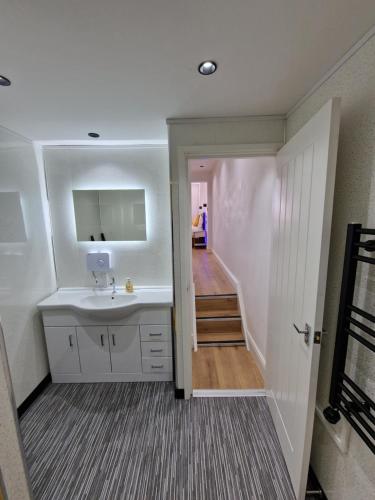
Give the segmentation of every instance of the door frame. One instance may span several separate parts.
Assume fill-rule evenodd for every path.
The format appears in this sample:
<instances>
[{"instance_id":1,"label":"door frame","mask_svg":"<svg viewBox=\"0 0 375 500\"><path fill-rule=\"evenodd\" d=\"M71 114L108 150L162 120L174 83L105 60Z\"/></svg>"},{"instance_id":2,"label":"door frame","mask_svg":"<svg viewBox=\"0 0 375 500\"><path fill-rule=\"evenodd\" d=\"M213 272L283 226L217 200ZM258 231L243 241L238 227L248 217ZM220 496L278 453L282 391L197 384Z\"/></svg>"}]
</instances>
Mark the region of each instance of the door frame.
<instances>
[{"instance_id":1,"label":"door frame","mask_svg":"<svg viewBox=\"0 0 375 500\"><path fill-rule=\"evenodd\" d=\"M183 390L185 400L192 396L192 327L193 315L190 303L193 284L191 279L192 273L191 238L191 215L189 182L188 171L188 160L204 158L240 158L270 156L276 156L277 152L283 147L283 143L256 143L254 144L246 144L183 146L177 147L177 163L178 179L171 183L171 197L173 256L174 311L175 349L175 361L177 374L182 364L182 381L178 380L178 390Z\"/></svg>"}]
</instances>

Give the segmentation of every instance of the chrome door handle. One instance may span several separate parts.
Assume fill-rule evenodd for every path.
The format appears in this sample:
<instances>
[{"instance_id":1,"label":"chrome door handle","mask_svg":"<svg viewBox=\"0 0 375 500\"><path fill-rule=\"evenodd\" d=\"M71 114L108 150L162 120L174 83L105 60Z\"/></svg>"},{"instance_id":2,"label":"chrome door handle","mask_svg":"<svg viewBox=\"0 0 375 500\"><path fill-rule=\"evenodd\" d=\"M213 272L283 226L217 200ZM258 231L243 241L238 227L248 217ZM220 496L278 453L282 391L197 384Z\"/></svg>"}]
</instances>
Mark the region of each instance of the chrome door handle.
<instances>
[{"instance_id":1,"label":"chrome door handle","mask_svg":"<svg viewBox=\"0 0 375 500\"><path fill-rule=\"evenodd\" d=\"M305 328L307 329L303 330L300 330L294 322L293 325L295 329L299 334L303 334L305 335L309 333L308 326L306 323Z\"/></svg>"},{"instance_id":2,"label":"chrome door handle","mask_svg":"<svg viewBox=\"0 0 375 500\"><path fill-rule=\"evenodd\" d=\"M306 322L305 325L305 329L301 331L295 323L293 323L293 326L298 333L304 335L304 339L306 344L309 344L309 340L311 329L311 328Z\"/></svg>"}]
</instances>

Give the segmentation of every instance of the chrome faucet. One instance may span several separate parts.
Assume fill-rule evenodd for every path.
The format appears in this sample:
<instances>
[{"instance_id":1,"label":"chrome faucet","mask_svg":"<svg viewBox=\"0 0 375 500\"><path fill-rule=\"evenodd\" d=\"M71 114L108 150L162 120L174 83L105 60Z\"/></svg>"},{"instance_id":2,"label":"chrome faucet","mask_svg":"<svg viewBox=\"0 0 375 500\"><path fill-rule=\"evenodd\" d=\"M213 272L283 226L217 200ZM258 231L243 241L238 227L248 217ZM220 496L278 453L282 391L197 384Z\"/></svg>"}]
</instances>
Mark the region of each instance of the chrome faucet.
<instances>
[{"instance_id":1,"label":"chrome faucet","mask_svg":"<svg viewBox=\"0 0 375 500\"><path fill-rule=\"evenodd\" d=\"M115 277L112 277L110 283L110 284L112 287L112 297L116 292L116 286Z\"/></svg>"}]
</instances>

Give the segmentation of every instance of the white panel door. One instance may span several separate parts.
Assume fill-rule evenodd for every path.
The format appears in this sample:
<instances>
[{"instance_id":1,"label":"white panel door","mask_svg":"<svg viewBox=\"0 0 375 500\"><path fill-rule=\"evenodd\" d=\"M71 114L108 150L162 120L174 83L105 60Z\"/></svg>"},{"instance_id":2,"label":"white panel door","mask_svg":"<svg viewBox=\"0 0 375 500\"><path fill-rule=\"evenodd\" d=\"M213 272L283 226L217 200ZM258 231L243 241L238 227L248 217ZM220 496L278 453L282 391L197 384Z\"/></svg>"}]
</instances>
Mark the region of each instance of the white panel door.
<instances>
[{"instance_id":1,"label":"white panel door","mask_svg":"<svg viewBox=\"0 0 375 500\"><path fill-rule=\"evenodd\" d=\"M118 373L142 373L140 338L138 326L108 326L112 371Z\"/></svg>"},{"instance_id":2,"label":"white panel door","mask_svg":"<svg viewBox=\"0 0 375 500\"><path fill-rule=\"evenodd\" d=\"M191 183L191 201L192 219L197 215L199 210L200 196L200 187L199 183Z\"/></svg>"},{"instance_id":3,"label":"white panel door","mask_svg":"<svg viewBox=\"0 0 375 500\"><path fill-rule=\"evenodd\" d=\"M86 326L84 327L77 327L77 334L82 373L107 373L111 372L111 364L109 350L109 344L107 326Z\"/></svg>"},{"instance_id":4,"label":"white panel door","mask_svg":"<svg viewBox=\"0 0 375 500\"><path fill-rule=\"evenodd\" d=\"M294 488L298 500L305 498L307 476L310 454L315 405L320 348L320 344L314 342L314 332L321 332L328 260L339 125L340 99L332 99L278 153L278 184L274 199L274 231L269 328L267 351L267 385L270 408ZM308 336L297 331L309 330Z\"/></svg>"},{"instance_id":5,"label":"white panel door","mask_svg":"<svg viewBox=\"0 0 375 500\"><path fill-rule=\"evenodd\" d=\"M80 365L75 327L45 327L45 331L50 369L53 374L68 374L81 373Z\"/></svg>"}]
</instances>

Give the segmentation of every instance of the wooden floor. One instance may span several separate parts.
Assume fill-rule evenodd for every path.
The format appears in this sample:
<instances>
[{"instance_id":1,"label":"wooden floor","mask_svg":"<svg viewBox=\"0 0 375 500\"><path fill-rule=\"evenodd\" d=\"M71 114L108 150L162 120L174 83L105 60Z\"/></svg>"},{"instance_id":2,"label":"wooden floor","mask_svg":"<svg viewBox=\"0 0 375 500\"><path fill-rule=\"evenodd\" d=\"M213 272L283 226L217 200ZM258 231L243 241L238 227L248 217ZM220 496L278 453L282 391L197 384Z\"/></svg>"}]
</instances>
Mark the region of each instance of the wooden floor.
<instances>
[{"instance_id":1,"label":"wooden floor","mask_svg":"<svg viewBox=\"0 0 375 500\"><path fill-rule=\"evenodd\" d=\"M205 249L196 249L192 248L192 256L193 278L195 286L195 292L196 296L203 295L219 295L232 294L236 293L234 287L216 257Z\"/></svg>"},{"instance_id":2,"label":"wooden floor","mask_svg":"<svg viewBox=\"0 0 375 500\"><path fill-rule=\"evenodd\" d=\"M264 388L264 381L251 353L243 346L238 346L234 347L200 347L197 352L193 352L193 389L260 389Z\"/></svg>"}]
</instances>

